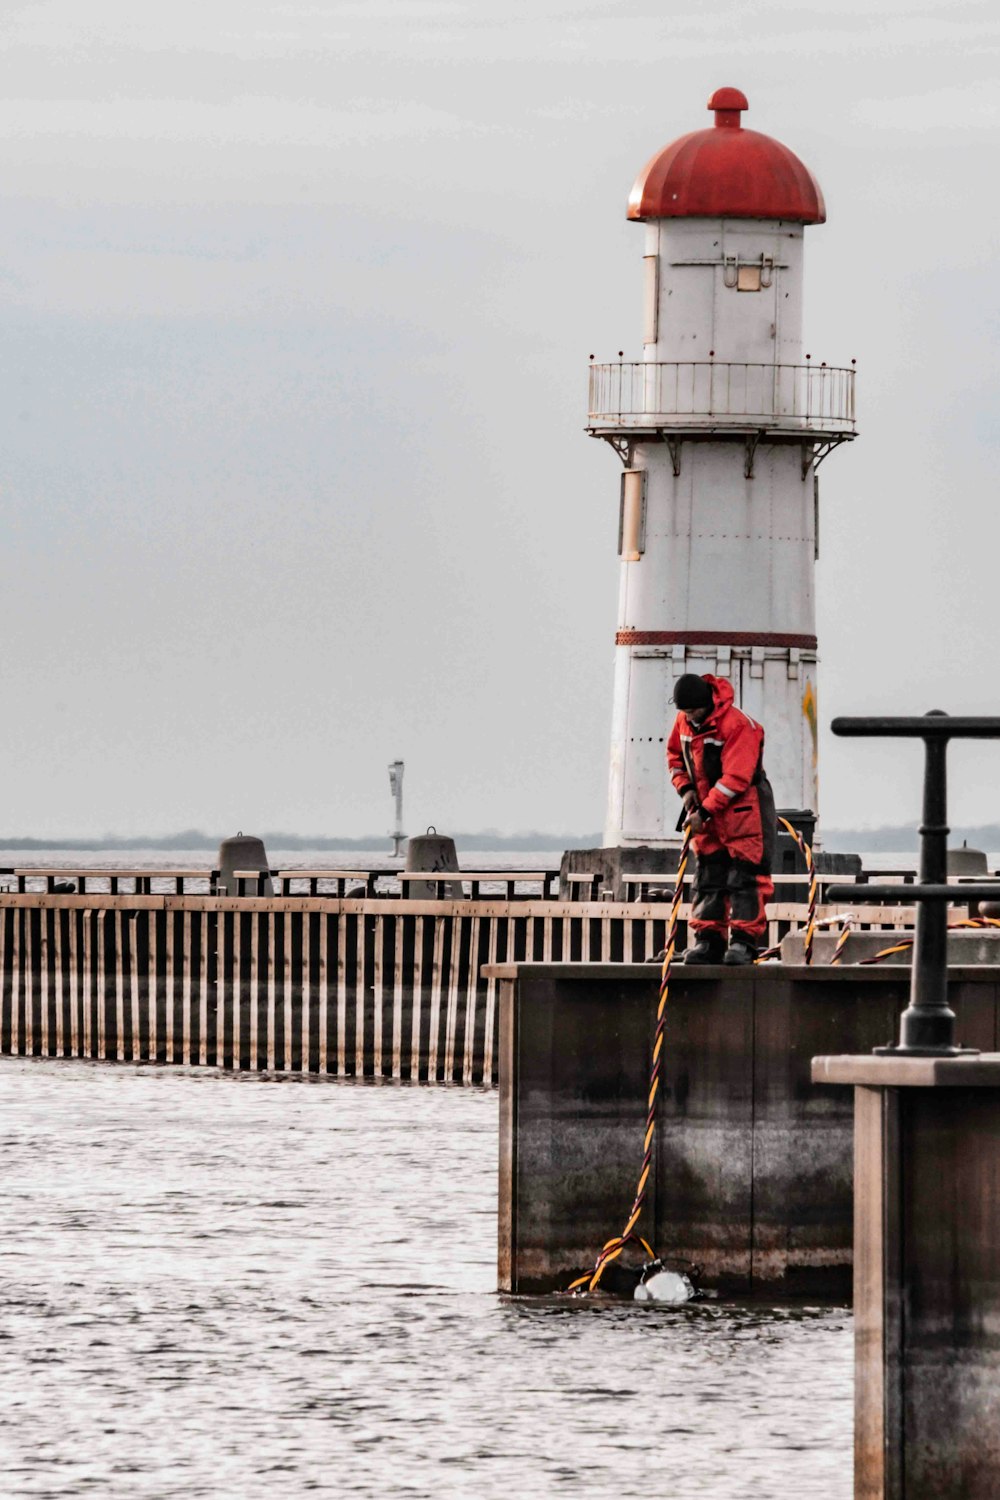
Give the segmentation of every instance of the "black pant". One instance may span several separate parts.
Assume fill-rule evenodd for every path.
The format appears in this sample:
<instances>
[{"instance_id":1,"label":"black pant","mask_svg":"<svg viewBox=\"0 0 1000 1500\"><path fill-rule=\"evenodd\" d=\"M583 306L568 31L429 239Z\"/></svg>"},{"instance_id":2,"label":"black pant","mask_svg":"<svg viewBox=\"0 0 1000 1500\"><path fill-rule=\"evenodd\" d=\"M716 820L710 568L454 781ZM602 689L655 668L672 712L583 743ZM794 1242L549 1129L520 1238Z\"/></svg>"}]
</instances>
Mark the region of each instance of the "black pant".
<instances>
[{"instance_id":1,"label":"black pant","mask_svg":"<svg viewBox=\"0 0 1000 1500\"><path fill-rule=\"evenodd\" d=\"M759 867L733 858L725 849L696 857L689 925L697 936L714 932L725 938L731 930L757 944L765 937L767 925L765 903L773 892L773 881Z\"/></svg>"}]
</instances>

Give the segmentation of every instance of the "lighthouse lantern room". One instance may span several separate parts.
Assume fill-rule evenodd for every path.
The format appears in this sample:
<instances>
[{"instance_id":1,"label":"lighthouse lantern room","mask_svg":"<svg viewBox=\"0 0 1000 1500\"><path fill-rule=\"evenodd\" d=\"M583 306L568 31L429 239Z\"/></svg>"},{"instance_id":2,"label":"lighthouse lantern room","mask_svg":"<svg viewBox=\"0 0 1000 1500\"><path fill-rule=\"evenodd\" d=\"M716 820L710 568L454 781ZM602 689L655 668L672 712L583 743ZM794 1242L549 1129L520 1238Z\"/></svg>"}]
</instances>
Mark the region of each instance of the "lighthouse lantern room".
<instances>
[{"instance_id":1,"label":"lighthouse lantern room","mask_svg":"<svg viewBox=\"0 0 1000 1500\"><path fill-rule=\"evenodd\" d=\"M687 671L731 679L738 704L766 727L766 765L779 807L817 811L817 649L814 594L819 464L834 447L855 437L854 367L833 367L802 351L803 228L826 220L821 188L802 162L781 142L741 126L748 99L736 88L722 88L709 100L715 126L683 136L659 152L640 173L629 200L628 218L645 223L643 359L591 365L588 432L611 443L622 461L619 531L620 585L606 845L662 844L673 838L679 808L663 760L674 679Z\"/></svg>"}]
</instances>

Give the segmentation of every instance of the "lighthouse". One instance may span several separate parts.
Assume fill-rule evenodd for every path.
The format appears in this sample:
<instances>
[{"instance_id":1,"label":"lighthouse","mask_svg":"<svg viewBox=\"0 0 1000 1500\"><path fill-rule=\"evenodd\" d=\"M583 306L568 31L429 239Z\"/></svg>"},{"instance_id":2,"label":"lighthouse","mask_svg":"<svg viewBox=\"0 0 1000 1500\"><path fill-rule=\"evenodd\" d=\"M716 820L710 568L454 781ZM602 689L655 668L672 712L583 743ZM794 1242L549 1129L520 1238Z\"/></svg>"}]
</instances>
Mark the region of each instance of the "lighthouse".
<instances>
[{"instance_id":1,"label":"lighthouse","mask_svg":"<svg viewBox=\"0 0 1000 1500\"><path fill-rule=\"evenodd\" d=\"M817 647L815 613L819 466L834 448L855 436L855 367L830 365L802 344L804 231L826 219L821 187L803 163L781 142L742 125L749 102L740 90L726 87L711 96L712 126L683 136L657 153L639 174L628 202L628 219L645 224L642 271L643 358L590 365L588 432L612 445L621 462L618 544L620 570L606 846L663 845L674 838L679 806L664 767L673 683L683 673L710 673L733 682L736 703L766 728L766 765L779 807L817 814Z\"/></svg>"}]
</instances>

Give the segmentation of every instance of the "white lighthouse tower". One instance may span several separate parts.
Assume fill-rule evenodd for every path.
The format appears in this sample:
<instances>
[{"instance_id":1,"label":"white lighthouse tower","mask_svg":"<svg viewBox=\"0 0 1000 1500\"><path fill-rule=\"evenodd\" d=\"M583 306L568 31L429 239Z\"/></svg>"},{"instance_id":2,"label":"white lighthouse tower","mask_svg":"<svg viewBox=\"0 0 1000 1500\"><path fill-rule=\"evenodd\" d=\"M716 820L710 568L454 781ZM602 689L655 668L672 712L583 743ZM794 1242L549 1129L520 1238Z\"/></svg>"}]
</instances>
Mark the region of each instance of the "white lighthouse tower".
<instances>
[{"instance_id":1,"label":"white lighthouse tower","mask_svg":"<svg viewBox=\"0 0 1000 1500\"><path fill-rule=\"evenodd\" d=\"M820 187L804 165L784 144L741 126L748 99L737 89L722 88L713 95L714 126L682 137L658 153L640 173L629 200L628 216L645 226L643 360L591 366L588 431L612 443L623 463L619 533L620 587L606 846L659 845L673 838L679 806L666 774L664 756L674 678L690 671L731 679L738 704L765 726L766 765L779 807L818 812L816 756L817 656L814 593L818 500L817 467L832 448L854 436L854 368L835 368L802 351L803 227L826 219Z\"/></svg>"}]
</instances>

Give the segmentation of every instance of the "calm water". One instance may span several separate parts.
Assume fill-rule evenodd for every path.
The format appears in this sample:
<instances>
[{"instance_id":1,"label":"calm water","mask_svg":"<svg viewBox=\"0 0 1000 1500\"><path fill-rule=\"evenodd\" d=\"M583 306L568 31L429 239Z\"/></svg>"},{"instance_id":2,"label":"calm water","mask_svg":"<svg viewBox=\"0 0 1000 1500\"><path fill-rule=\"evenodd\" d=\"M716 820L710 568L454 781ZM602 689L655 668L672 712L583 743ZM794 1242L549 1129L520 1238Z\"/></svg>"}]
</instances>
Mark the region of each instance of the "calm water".
<instances>
[{"instance_id":1,"label":"calm water","mask_svg":"<svg viewBox=\"0 0 1000 1500\"><path fill-rule=\"evenodd\" d=\"M154 847L127 850L75 849L16 850L0 846L0 867L22 868L149 869L211 869L217 862L216 850L165 850ZM274 845L266 850L272 869L331 869L404 868L404 858L393 859L389 850L337 851L304 849L284 850ZM469 871L497 869L526 870L559 869L562 850L508 850L476 851L463 849L459 855L460 866Z\"/></svg>"},{"instance_id":2,"label":"calm water","mask_svg":"<svg viewBox=\"0 0 1000 1500\"><path fill-rule=\"evenodd\" d=\"M217 852L204 850L165 850L154 848L130 850L70 850L60 849L21 851L0 847L0 869L43 869L97 872L119 870L180 870L209 872L217 863ZM329 870L404 869L404 859L393 859L387 850L341 851L300 849L288 850L272 847L266 850L272 870ZM462 868L471 872L494 870L530 871L559 870L562 851L462 851L459 857ZM153 879L152 890L157 893L174 890L173 882ZM201 884L191 879L186 886L191 893L209 890L207 880ZM384 892L399 891L399 883L384 877L380 889ZM39 880L28 888L43 889L45 884ZM0 890L7 887L8 881L0 875Z\"/></svg>"},{"instance_id":3,"label":"calm water","mask_svg":"<svg viewBox=\"0 0 1000 1500\"><path fill-rule=\"evenodd\" d=\"M677 1310L506 1300L494 1294L497 1095L471 1090L288 1080L79 1062L0 1061L0 1259L0 1449L5 1497L297 1497L315 1493L373 1497L688 1497L847 1500L851 1492L851 1333L844 1311L756 1311L710 1304Z\"/></svg>"}]
</instances>

